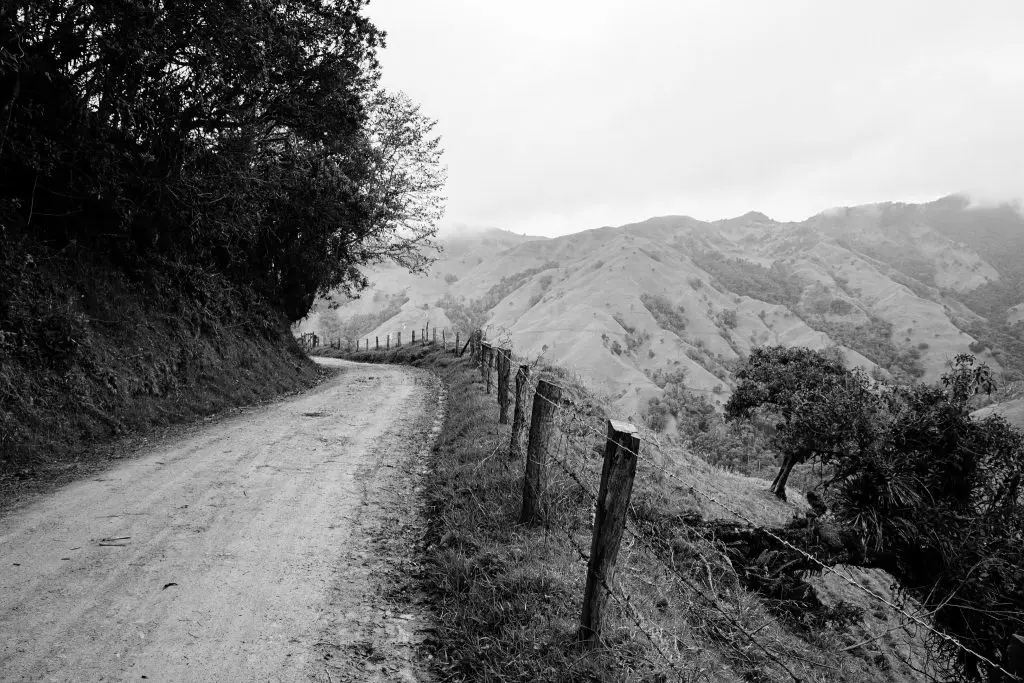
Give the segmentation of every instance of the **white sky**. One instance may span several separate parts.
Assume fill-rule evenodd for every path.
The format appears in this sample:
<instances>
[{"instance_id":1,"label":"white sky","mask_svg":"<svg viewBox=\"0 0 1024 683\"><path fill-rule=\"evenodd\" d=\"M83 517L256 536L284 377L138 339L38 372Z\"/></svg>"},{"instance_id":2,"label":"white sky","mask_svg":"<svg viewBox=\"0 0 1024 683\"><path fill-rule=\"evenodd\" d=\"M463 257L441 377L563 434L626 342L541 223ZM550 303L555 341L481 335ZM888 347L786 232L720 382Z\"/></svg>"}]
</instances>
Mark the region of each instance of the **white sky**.
<instances>
[{"instance_id":1,"label":"white sky","mask_svg":"<svg viewBox=\"0 0 1024 683\"><path fill-rule=\"evenodd\" d=\"M498 227L532 234L555 235L675 213L713 220L759 210L778 220L799 220L828 207L880 201L923 201L964 190L986 200L1024 197L1024 0L885 0L446 0L373 0L367 13L388 35L388 48L381 53L385 88L404 90L439 122L449 171L447 224Z\"/></svg>"}]
</instances>

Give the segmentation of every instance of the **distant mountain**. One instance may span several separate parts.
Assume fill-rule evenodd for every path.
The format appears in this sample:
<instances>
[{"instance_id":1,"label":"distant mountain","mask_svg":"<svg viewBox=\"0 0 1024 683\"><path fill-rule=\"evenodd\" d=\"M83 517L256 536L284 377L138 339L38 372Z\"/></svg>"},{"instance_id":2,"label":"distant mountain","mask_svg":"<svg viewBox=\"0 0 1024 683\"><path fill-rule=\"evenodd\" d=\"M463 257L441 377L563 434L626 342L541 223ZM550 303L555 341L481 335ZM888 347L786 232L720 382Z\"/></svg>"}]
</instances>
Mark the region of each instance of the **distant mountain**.
<instances>
[{"instance_id":1,"label":"distant mountain","mask_svg":"<svg viewBox=\"0 0 1024 683\"><path fill-rule=\"evenodd\" d=\"M963 197L952 196L927 204L880 204L830 210L799 223L779 223L755 211L733 219L705 222L683 216L666 216L615 228L607 227L553 239L532 238L496 230L466 234L448 241L429 277L415 277L389 266L370 273L374 286L360 298L333 311L320 304L303 326L329 335L382 336L400 329L485 325L491 338L507 337L523 356L540 356L575 371L606 395L625 416L641 417L650 399L661 396L667 383L682 384L715 406L730 395L736 363L754 346L768 344L837 347L850 364L905 381L936 381L955 354L972 351L1000 372L1021 374L1024 364L1024 219L1013 207L974 207Z\"/></svg>"}]
</instances>

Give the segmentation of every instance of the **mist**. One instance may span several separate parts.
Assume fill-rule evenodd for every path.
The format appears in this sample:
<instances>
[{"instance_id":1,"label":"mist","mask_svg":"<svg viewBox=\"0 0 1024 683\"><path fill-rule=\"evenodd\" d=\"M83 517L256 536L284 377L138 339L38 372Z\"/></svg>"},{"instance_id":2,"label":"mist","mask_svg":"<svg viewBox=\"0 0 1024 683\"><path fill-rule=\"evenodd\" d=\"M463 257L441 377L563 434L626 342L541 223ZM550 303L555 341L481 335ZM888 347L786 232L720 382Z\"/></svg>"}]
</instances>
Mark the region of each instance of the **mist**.
<instances>
[{"instance_id":1,"label":"mist","mask_svg":"<svg viewBox=\"0 0 1024 683\"><path fill-rule=\"evenodd\" d=\"M1024 130L1024 46L1018 41L1024 6L1013 2L952 3L827 3L792 0L772 3L556 2L479 3L464 1L375 0L369 14L390 35L382 57L386 86L407 91L440 124L449 172L447 225L494 226L520 233L556 235L677 213L711 221L757 209L777 220L800 220L830 207L885 201L921 202L960 191L992 203L1024 195Z\"/></svg>"}]
</instances>

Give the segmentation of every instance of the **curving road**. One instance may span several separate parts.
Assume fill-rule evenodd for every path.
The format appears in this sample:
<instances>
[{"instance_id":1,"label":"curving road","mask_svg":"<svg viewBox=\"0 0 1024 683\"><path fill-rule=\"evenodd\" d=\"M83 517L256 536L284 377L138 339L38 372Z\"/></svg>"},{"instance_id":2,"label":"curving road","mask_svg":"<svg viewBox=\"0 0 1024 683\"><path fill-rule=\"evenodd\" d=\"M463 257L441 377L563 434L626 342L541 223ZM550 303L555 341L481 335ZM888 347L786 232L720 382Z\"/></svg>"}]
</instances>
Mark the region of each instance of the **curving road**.
<instances>
[{"instance_id":1,"label":"curving road","mask_svg":"<svg viewBox=\"0 0 1024 683\"><path fill-rule=\"evenodd\" d=\"M0 519L0 680L304 681L423 680L413 652L429 626L412 599L393 596L416 594L408 576L422 529L415 502L417 483L440 422L440 387L431 374L410 368L322 361L340 367L339 374L307 394L194 430L189 436L155 448L126 463L42 497Z\"/></svg>"}]
</instances>

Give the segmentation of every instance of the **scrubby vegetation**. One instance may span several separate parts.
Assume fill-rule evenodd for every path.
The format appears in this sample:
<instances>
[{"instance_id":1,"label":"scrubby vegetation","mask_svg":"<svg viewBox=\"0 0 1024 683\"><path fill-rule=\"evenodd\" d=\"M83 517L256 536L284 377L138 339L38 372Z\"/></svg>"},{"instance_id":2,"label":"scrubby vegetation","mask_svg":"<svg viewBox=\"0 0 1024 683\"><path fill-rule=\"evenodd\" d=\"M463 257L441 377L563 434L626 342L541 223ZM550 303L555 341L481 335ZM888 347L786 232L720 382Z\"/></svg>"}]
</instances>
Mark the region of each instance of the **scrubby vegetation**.
<instances>
[{"instance_id":1,"label":"scrubby vegetation","mask_svg":"<svg viewBox=\"0 0 1024 683\"><path fill-rule=\"evenodd\" d=\"M774 442L785 459L771 490L784 497L787 477L796 463L816 459L831 469L822 486L830 509L847 537L830 552L832 562L883 568L898 579L904 596L920 602L938 628L996 663L1006 662L1007 647L1022 624L1018 615L1024 613L1024 547L1018 541L1024 530L1024 504L1019 487L1024 470L1024 436L997 416L978 421L970 417L970 401L975 394L992 390L992 373L969 355L960 355L940 386L875 386L861 371L847 371L825 355L807 349L757 348L739 375L740 385L727 404L727 415L734 419L757 416L775 426ZM997 670L938 635L930 642L944 657L948 677L965 680L1002 680Z\"/></svg>"},{"instance_id":2,"label":"scrubby vegetation","mask_svg":"<svg viewBox=\"0 0 1024 683\"><path fill-rule=\"evenodd\" d=\"M681 434L703 433L709 430L715 422L720 421L716 417L714 407L702 393L689 390L686 385L687 374L684 368L668 370L659 369L645 373L658 387L664 390L660 397L653 397L649 399L644 412L644 418L648 427L657 432L664 432L668 426L670 417L676 421L676 431Z\"/></svg>"},{"instance_id":3,"label":"scrubby vegetation","mask_svg":"<svg viewBox=\"0 0 1024 683\"><path fill-rule=\"evenodd\" d=\"M799 303L804 284L798 279L790 275L779 265L773 264L771 268L766 268L758 264L735 258L730 258L713 251L694 252L692 256L695 264L713 276L726 290L770 303L794 307Z\"/></svg>"},{"instance_id":4,"label":"scrubby vegetation","mask_svg":"<svg viewBox=\"0 0 1024 683\"><path fill-rule=\"evenodd\" d=\"M448 295L438 300L435 305L443 309L454 327L468 333L474 330L485 328L492 309L505 298L524 285L527 281L543 271L558 268L558 262L548 262L541 266L525 270L511 275L502 277L499 282L491 286L483 296L477 299L466 300ZM541 278L542 291L550 285L552 276L548 275ZM532 299L529 305L537 303Z\"/></svg>"},{"instance_id":5,"label":"scrubby vegetation","mask_svg":"<svg viewBox=\"0 0 1024 683\"><path fill-rule=\"evenodd\" d=\"M89 253L67 252L40 260L38 250L22 250L16 247L6 254L10 268L0 269L0 279L17 279L18 286L6 285L11 295L1 303L7 328L0 340L0 495L12 496L11 489L82 475L110 451L97 452L94 447L137 431L189 419L307 387L317 380L317 371L297 346L276 312L250 291L238 288L228 279L193 266L164 263L131 276L110 268L104 258L91 263Z\"/></svg>"},{"instance_id":6,"label":"scrubby vegetation","mask_svg":"<svg viewBox=\"0 0 1024 683\"><path fill-rule=\"evenodd\" d=\"M651 314L661 328L674 333L682 338L686 328L685 309L681 306L676 306L664 296L643 293L639 296L644 306Z\"/></svg>"},{"instance_id":7,"label":"scrubby vegetation","mask_svg":"<svg viewBox=\"0 0 1024 683\"><path fill-rule=\"evenodd\" d=\"M899 348L892 341L892 324L879 318L871 316L867 323L846 323L822 319L814 321L814 327L827 334L835 342L857 351L880 366L901 377L912 380L923 376L926 372L920 363L921 349L912 347Z\"/></svg>"}]
</instances>

